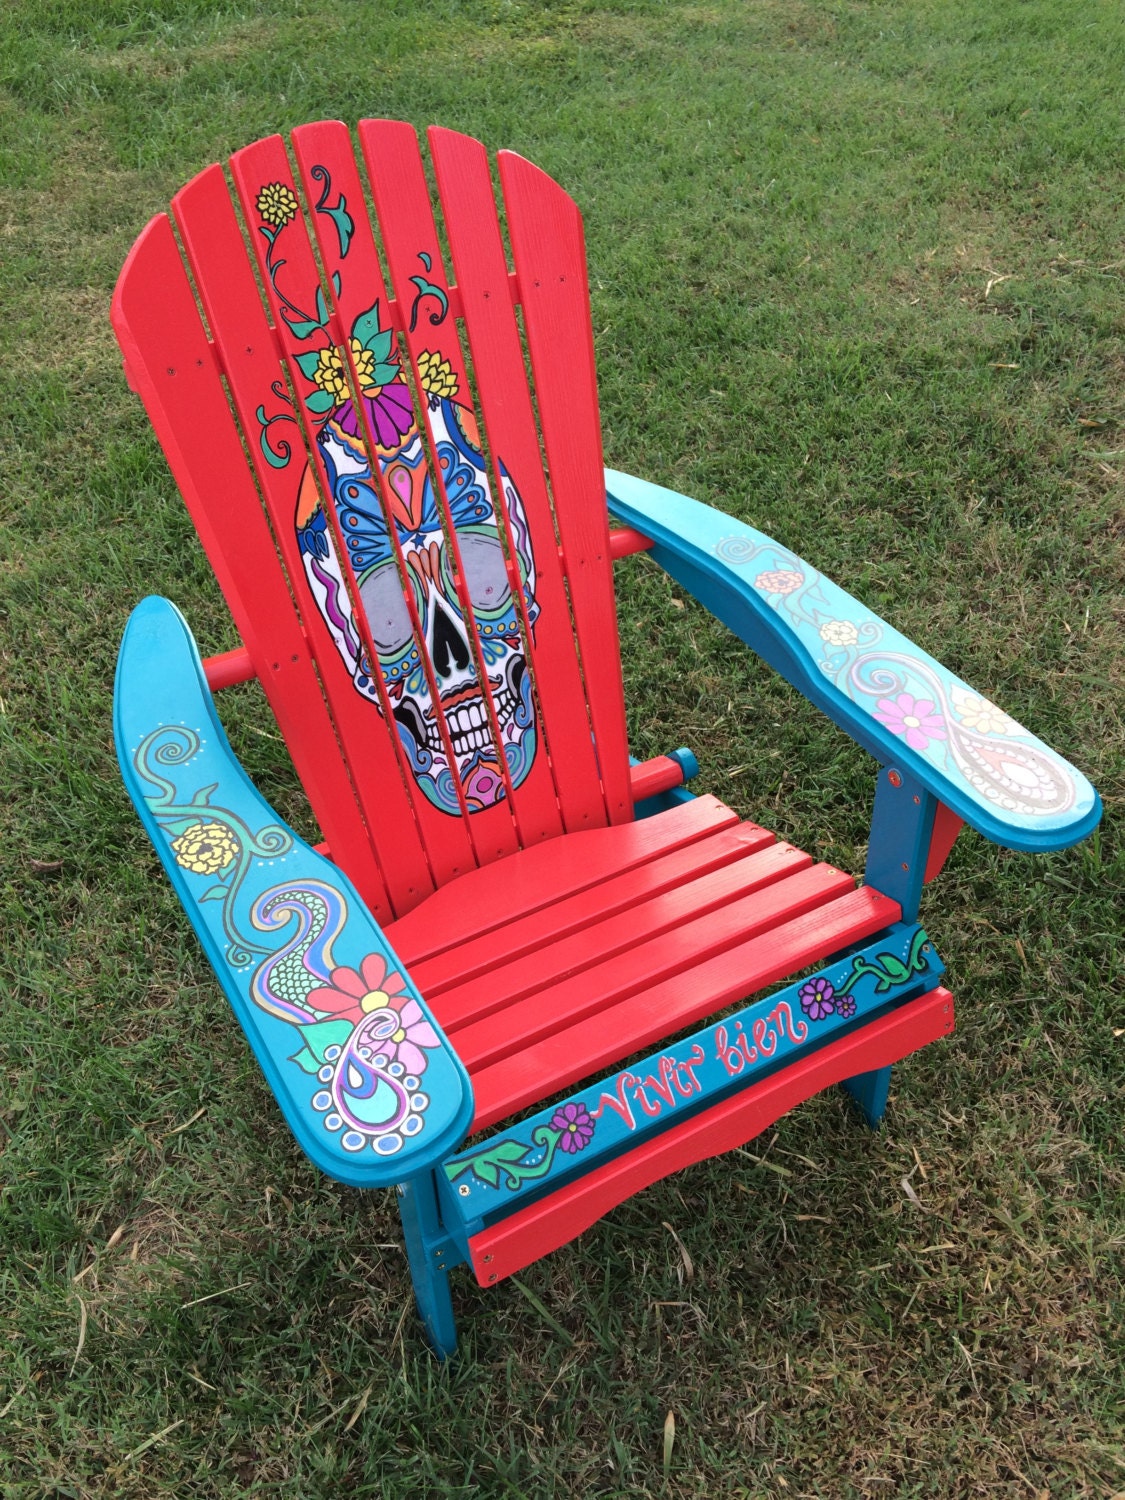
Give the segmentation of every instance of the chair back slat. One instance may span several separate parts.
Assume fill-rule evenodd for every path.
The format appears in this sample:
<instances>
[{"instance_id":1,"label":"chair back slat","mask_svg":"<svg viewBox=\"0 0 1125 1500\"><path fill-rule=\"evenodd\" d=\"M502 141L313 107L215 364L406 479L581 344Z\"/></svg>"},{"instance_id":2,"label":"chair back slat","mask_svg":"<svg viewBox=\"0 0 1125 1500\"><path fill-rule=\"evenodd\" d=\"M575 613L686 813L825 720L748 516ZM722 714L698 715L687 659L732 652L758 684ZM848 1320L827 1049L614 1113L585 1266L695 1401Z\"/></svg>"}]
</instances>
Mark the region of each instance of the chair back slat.
<instances>
[{"instance_id":1,"label":"chair back slat","mask_svg":"<svg viewBox=\"0 0 1125 1500\"><path fill-rule=\"evenodd\" d=\"M398 534L430 652L439 701L454 734L454 747L470 813L469 831L481 864L511 851L513 838L525 846L560 833L562 827L553 786L542 755L536 755L538 735L530 684L524 684L519 619L495 522L464 389L452 391L459 372L435 348L419 379L409 334L403 339L402 314L410 299L392 304L401 369L414 391L420 461L408 484L400 462L388 468ZM344 331L354 328L383 287L372 223L363 211L364 197L350 135L341 122L322 122L295 130L292 141L309 202L348 202L356 205L351 234L341 238L330 215L314 211L313 226ZM497 603L479 629L463 566L462 536L474 562L485 566L485 580ZM447 468L460 491L451 507L444 480ZM365 359L359 341L348 344L353 363Z\"/></svg>"},{"instance_id":2,"label":"chair back slat","mask_svg":"<svg viewBox=\"0 0 1125 1500\"><path fill-rule=\"evenodd\" d=\"M264 312L224 173L217 164L203 171L173 198L173 212L247 444L258 482L297 602L358 800L395 910L404 913L435 889L390 736L370 733L372 706L354 687L362 650L359 639L337 612L335 636L317 604L318 597L328 602L342 591L342 571L333 537L326 533L319 554L302 549L296 524L308 462L302 425L292 408L274 334Z\"/></svg>"},{"instance_id":3,"label":"chair back slat","mask_svg":"<svg viewBox=\"0 0 1125 1500\"><path fill-rule=\"evenodd\" d=\"M435 494L444 528L460 620L476 661L483 702L524 847L561 833L563 825L542 726L528 645L529 608L534 611L534 559L527 554L523 579L504 505L497 506L477 419L414 128L396 122L363 121L359 132L377 210L379 231L399 309L404 338L430 448Z\"/></svg>"},{"instance_id":4,"label":"chair back slat","mask_svg":"<svg viewBox=\"0 0 1125 1500\"><path fill-rule=\"evenodd\" d=\"M234 201L220 166L203 171L173 201L187 269L167 218L150 225L123 270L113 310L117 335L332 850L382 919L401 916L452 878L563 833L630 821L633 815L581 219L565 192L521 158L501 153L500 172L515 272L509 272L487 156L479 142L445 129L429 133L450 265L447 269L418 139L411 125L368 119L358 131L375 210L369 212L360 163L347 127L336 121L299 127L291 137L300 185L281 135L233 155Z\"/></svg>"},{"instance_id":5,"label":"chair back slat","mask_svg":"<svg viewBox=\"0 0 1125 1500\"><path fill-rule=\"evenodd\" d=\"M313 548L326 531L333 536L339 556L347 561L339 605L354 625L364 647L357 684L372 700L372 733L378 732L375 704L395 733L422 836L438 885L475 866L463 783L455 756L451 729L438 697L428 645L407 575L391 501L392 467L401 467L413 481L423 460L410 392L395 368L393 338L375 346L389 357L372 362L375 374L386 372L379 397L356 396L350 378L348 337L328 306L282 138L276 135L239 151L231 159L231 168L288 368L292 387L317 462L309 466L304 502L297 520L303 547ZM509 808L501 805L501 839L517 847ZM369 309L373 328L378 328L382 301L377 292ZM274 203L295 206L278 224Z\"/></svg>"},{"instance_id":6,"label":"chair back slat","mask_svg":"<svg viewBox=\"0 0 1125 1500\"><path fill-rule=\"evenodd\" d=\"M507 497L517 476L523 516L535 562L536 621L528 642L536 680L550 686L540 694L548 748L565 826L569 832L603 825L607 819L570 612L514 306L511 299L508 268L497 217L487 153L478 140L449 130L431 127L428 136L484 424L498 489Z\"/></svg>"},{"instance_id":7,"label":"chair back slat","mask_svg":"<svg viewBox=\"0 0 1125 1500\"><path fill-rule=\"evenodd\" d=\"M295 607L277 560L274 544L226 397L221 377L167 215L155 217L135 244L119 278L110 316L124 355L128 379L142 399L244 643L251 656L313 810L334 857L347 868L377 920L387 920L394 912L356 802Z\"/></svg>"},{"instance_id":8,"label":"chair back slat","mask_svg":"<svg viewBox=\"0 0 1125 1500\"><path fill-rule=\"evenodd\" d=\"M619 644L614 596L583 227L577 206L551 178L518 155L502 150L498 155L500 177L552 493L572 603L601 776L612 824L632 820L632 809Z\"/></svg>"}]
</instances>

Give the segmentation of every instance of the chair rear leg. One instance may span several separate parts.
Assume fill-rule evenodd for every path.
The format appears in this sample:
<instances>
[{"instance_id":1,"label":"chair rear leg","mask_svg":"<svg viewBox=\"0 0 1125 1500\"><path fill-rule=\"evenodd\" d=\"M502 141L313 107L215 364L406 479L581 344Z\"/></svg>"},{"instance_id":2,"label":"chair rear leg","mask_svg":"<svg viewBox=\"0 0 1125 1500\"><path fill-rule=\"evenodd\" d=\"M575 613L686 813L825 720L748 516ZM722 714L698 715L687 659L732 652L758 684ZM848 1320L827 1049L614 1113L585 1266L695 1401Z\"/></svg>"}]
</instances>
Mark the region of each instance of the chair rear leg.
<instances>
[{"instance_id":1,"label":"chair rear leg","mask_svg":"<svg viewBox=\"0 0 1125 1500\"><path fill-rule=\"evenodd\" d=\"M877 1129L885 1113L891 1076L891 1067L887 1066L857 1075L844 1081L843 1086L859 1105L868 1126L872 1129Z\"/></svg>"},{"instance_id":2,"label":"chair rear leg","mask_svg":"<svg viewBox=\"0 0 1125 1500\"><path fill-rule=\"evenodd\" d=\"M442 1247L449 1242L441 1229L435 1180L431 1172L398 1185L397 1191L407 1253L418 1309L429 1341L436 1354L444 1361L455 1352L457 1343L456 1326L449 1286L448 1272L443 1263Z\"/></svg>"}]
</instances>

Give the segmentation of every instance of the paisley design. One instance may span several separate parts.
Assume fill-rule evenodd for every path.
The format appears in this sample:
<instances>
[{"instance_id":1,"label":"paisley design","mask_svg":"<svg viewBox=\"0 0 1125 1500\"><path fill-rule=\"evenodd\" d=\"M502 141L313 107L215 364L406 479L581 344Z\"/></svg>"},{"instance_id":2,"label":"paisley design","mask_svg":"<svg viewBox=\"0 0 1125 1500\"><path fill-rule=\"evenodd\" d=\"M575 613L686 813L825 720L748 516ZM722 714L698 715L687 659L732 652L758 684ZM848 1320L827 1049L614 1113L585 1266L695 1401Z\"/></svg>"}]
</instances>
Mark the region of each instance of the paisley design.
<instances>
[{"instance_id":1,"label":"paisley design","mask_svg":"<svg viewBox=\"0 0 1125 1500\"><path fill-rule=\"evenodd\" d=\"M430 1101L420 1082L428 1052L441 1044L413 998L403 993L396 1009L391 997L380 991L363 1000L354 1012L362 1017L355 1022L317 1008L316 1001L330 992L333 979L355 970L340 970L332 949L348 919L347 903L339 891L324 881L307 879L297 884L276 885L263 893L252 906L251 921L258 931L275 931L297 923L288 941L259 965L250 984L251 999L264 1011L299 1028L303 1046L291 1060L316 1078L318 1085L310 1101L327 1131L337 1134L344 1149L354 1153L369 1147L382 1157L392 1155L424 1127L423 1115ZM359 973L386 976L386 963L380 954L364 960Z\"/></svg>"},{"instance_id":2,"label":"paisley design","mask_svg":"<svg viewBox=\"0 0 1125 1500\"><path fill-rule=\"evenodd\" d=\"M828 680L943 774L1006 813L1034 821L1064 817L1076 807L1081 791L1071 768L1017 722L977 694L799 558L771 540L749 530L719 538L712 546L713 554L727 564L750 572L752 585L765 603L783 618Z\"/></svg>"}]
</instances>

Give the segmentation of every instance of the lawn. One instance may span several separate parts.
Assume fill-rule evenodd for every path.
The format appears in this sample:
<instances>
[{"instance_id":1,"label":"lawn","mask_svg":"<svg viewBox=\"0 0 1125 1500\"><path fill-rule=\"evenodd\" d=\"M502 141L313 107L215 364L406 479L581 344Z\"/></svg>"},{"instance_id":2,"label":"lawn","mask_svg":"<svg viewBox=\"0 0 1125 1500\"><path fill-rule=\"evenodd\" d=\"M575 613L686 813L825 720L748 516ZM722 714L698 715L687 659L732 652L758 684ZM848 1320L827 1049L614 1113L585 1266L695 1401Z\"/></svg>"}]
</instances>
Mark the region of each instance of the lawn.
<instances>
[{"instance_id":1,"label":"lawn","mask_svg":"<svg viewBox=\"0 0 1125 1500\"><path fill-rule=\"evenodd\" d=\"M2 510L0 1177L0 1494L6 1497L636 1497L1108 1497L1125 1489L1122 847L1125 399L1125 179L1121 173L1125 14L1112 0L621 0L621 4L272 0L10 0L0 21L0 491ZM607 461L730 509L809 558L1074 760L1104 793L1107 823L1085 847L1050 857L1015 856L966 835L922 905L959 1004L958 1032L897 1069L885 1129L869 1135L840 1093L809 1102L748 1149L650 1188L565 1249L487 1294L456 1272L461 1355L439 1367L416 1324L391 1195L350 1192L318 1175L293 1146L118 782L109 720L115 652L129 608L145 592L166 593L186 611L206 652L236 644L221 600L138 402L126 388L107 316L113 281L135 235L190 175L243 143L311 118L369 114L443 123L525 153L564 183L586 212ZM863 754L637 557L618 569L632 748L641 756L690 743L704 766L697 786L833 862L861 871L874 769ZM255 685L221 699L236 749L284 816L310 829L281 742Z\"/></svg>"}]
</instances>

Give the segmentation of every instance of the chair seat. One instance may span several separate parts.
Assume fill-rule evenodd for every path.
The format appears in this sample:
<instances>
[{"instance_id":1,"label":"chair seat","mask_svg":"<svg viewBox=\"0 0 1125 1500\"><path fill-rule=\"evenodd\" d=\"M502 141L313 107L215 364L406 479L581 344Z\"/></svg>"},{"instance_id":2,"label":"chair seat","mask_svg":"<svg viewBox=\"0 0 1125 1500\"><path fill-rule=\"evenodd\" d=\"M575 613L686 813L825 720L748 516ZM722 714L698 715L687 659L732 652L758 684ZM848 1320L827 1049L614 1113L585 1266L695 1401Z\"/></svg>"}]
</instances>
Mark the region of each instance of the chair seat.
<instances>
[{"instance_id":1,"label":"chair seat","mask_svg":"<svg viewBox=\"0 0 1125 1500\"><path fill-rule=\"evenodd\" d=\"M449 1037L472 1078L476 1108L472 1129L481 1130L666 1037L887 927L901 916L897 903L746 821L713 797L704 795L634 823L566 835L474 871L442 889L387 929L387 936Z\"/></svg>"}]
</instances>

